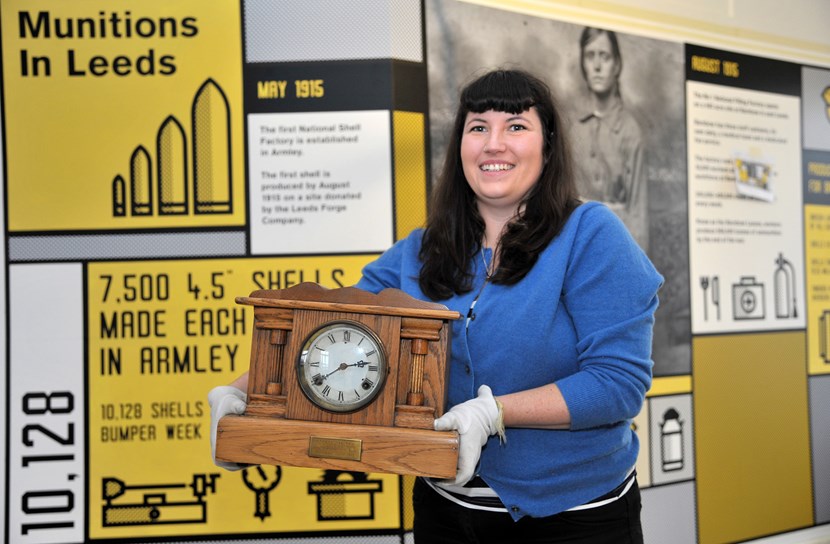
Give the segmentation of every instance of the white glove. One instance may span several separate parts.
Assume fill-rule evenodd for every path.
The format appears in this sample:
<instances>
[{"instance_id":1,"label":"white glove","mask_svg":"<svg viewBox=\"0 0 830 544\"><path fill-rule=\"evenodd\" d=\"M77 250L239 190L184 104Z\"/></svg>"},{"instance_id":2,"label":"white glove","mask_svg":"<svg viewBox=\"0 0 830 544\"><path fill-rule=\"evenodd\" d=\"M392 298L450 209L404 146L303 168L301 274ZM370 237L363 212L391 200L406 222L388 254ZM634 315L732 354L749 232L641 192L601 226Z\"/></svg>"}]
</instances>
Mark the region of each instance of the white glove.
<instances>
[{"instance_id":1,"label":"white glove","mask_svg":"<svg viewBox=\"0 0 830 544\"><path fill-rule=\"evenodd\" d=\"M459 452L456 478L452 483L458 485L464 485L472 479L481 454L481 449L487 441L490 436L498 433L500 437L504 442L504 429L502 409L494 397L490 388L486 385L482 385L478 390L478 396L461 404L455 406L448 412L434 421L434 430L439 431L447 431L454 430L459 433Z\"/></svg>"},{"instance_id":2,"label":"white glove","mask_svg":"<svg viewBox=\"0 0 830 544\"><path fill-rule=\"evenodd\" d=\"M241 415L245 412L247 398L245 393L236 387L224 385L213 388L208 395L208 399L211 410L211 433L210 437L211 453L213 461L217 466L229 470L239 470L243 468L247 465L221 461L216 461L216 437L219 420L226 415L231 414Z\"/></svg>"}]
</instances>

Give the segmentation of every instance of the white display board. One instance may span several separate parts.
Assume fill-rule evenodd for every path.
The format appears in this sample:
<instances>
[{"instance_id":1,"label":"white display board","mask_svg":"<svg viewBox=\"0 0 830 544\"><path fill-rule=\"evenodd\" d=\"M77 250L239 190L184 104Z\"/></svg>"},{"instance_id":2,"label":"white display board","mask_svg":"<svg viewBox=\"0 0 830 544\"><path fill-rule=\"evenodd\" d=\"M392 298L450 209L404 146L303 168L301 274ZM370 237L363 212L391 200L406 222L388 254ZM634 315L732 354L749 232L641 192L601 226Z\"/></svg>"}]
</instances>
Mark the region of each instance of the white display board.
<instances>
[{"instance_id":1,"label":"white display board","mask_svg":"<svg viewBox=\"0 0 830 544\"><path fill-rule=\"evenodd\" d=\"M10 541L21 543L71 543L84 541L85 496L85 420L86 406L83 334L84 323L82 267L76 264L12 265L9 272L10 294L10 425L9 528Z\"/></svg>"},{"instance_id":2,"label":"white display board","mask_svg":"<svg viewBox=\"0 0 830 544\"><path fill-rule=\"evenodd\" d=\"M303 254L380 252L393 243L393 191L391 166L390 117L389 111L351 111L345 112L268 113L248 115L250 229L252 254Z\"/></svg>"},{"instance_id":3,"label":"white display board","mask_svg":"<svg viewBox=\"0 0 830 544\"><path fill-rule=\"evenodd\" d=\"M689 220L691 303L693 332L697 334L758 330L788 330L804 328L803 214L802 203L800 121L800 100L796 97L690 81L687 85L687 131L689 174Z\"/></svg>"}]
</instances>

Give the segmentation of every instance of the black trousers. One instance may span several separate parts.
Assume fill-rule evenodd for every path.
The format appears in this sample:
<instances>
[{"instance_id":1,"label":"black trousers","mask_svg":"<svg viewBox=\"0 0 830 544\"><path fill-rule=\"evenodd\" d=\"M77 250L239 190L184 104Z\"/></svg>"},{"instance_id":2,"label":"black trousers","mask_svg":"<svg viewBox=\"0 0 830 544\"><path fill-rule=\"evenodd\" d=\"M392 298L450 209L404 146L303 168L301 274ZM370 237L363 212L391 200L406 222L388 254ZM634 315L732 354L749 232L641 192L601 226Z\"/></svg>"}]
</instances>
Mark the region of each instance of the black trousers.
<instances>
[{"instance_id":1,"label":"black trousers","mask_svg":"<svg viewBox=\"0 0 830 544\"><path fill-rule=\"evenodd\" d=\"M415 484L413 495L414 517L413 537L416 544L527 544L531 543L608 544L644 544L640 519L641 503L640 491L636 481L625 495L612 503L594 508L562 513L542 518L524 517L515 522L508 513L484 511L466 508L441 496L418 477Z\"/></svg>"}]
</instances>

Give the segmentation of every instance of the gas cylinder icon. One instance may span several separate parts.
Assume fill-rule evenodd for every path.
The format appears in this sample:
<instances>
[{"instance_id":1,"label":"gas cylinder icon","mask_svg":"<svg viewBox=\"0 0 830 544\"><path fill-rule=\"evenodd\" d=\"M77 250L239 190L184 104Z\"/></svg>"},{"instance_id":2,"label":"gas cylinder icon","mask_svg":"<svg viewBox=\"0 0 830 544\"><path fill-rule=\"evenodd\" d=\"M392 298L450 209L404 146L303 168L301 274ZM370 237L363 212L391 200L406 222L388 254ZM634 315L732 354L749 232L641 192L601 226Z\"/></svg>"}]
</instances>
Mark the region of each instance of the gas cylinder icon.
<instances>
[{"instance_id":1,"label":"gas cylinder icon","mask_svg":"<svg viewBox=\"0 0 830 544\"><path fill-rule=\"evenodd\" d=\"M774 284L775 312L777 318L793 318L797 317L797 312L795 294L795 274L792 264L784 258L781 252L775 261L777 267L774 274Z\"/></svg>"},{"instance_id":2,"label":"gas cylinder icon","mask_svg":"<svg viewBox=\"0 0 830 544\"><path fill-rule=\"evenodd\" d=\"M679 418L679 414L675 409L671 408L664 413L663 420L660 424L661 432L661 454L662 468L664 472L681 471L684 465L683 448L683 423Z\"/></svg>"}]
</instances>

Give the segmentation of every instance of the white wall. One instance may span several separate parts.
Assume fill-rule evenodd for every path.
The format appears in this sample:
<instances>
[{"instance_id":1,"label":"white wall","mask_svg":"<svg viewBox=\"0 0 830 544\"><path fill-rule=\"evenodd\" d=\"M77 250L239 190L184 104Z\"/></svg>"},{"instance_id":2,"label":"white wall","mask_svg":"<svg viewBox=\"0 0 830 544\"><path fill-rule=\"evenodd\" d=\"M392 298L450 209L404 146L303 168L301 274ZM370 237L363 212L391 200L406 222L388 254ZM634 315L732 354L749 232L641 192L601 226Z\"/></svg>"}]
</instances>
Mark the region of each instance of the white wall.
<instances>
[{"instance_id":1,"label":"white wall","mask_svg":"<svg viewBox=\"0 0 830 544\"><path fill-rule=\"evenodd\" d=\"M474 3L505 8L538 16L550 16L563 21L582 22L588 20L612 28L663 39L682 41L818 66L830 66L830 33L827 28L830 21L830 2L822 0L592 0L464 0Z\"/></svg>"}]
</instances>

